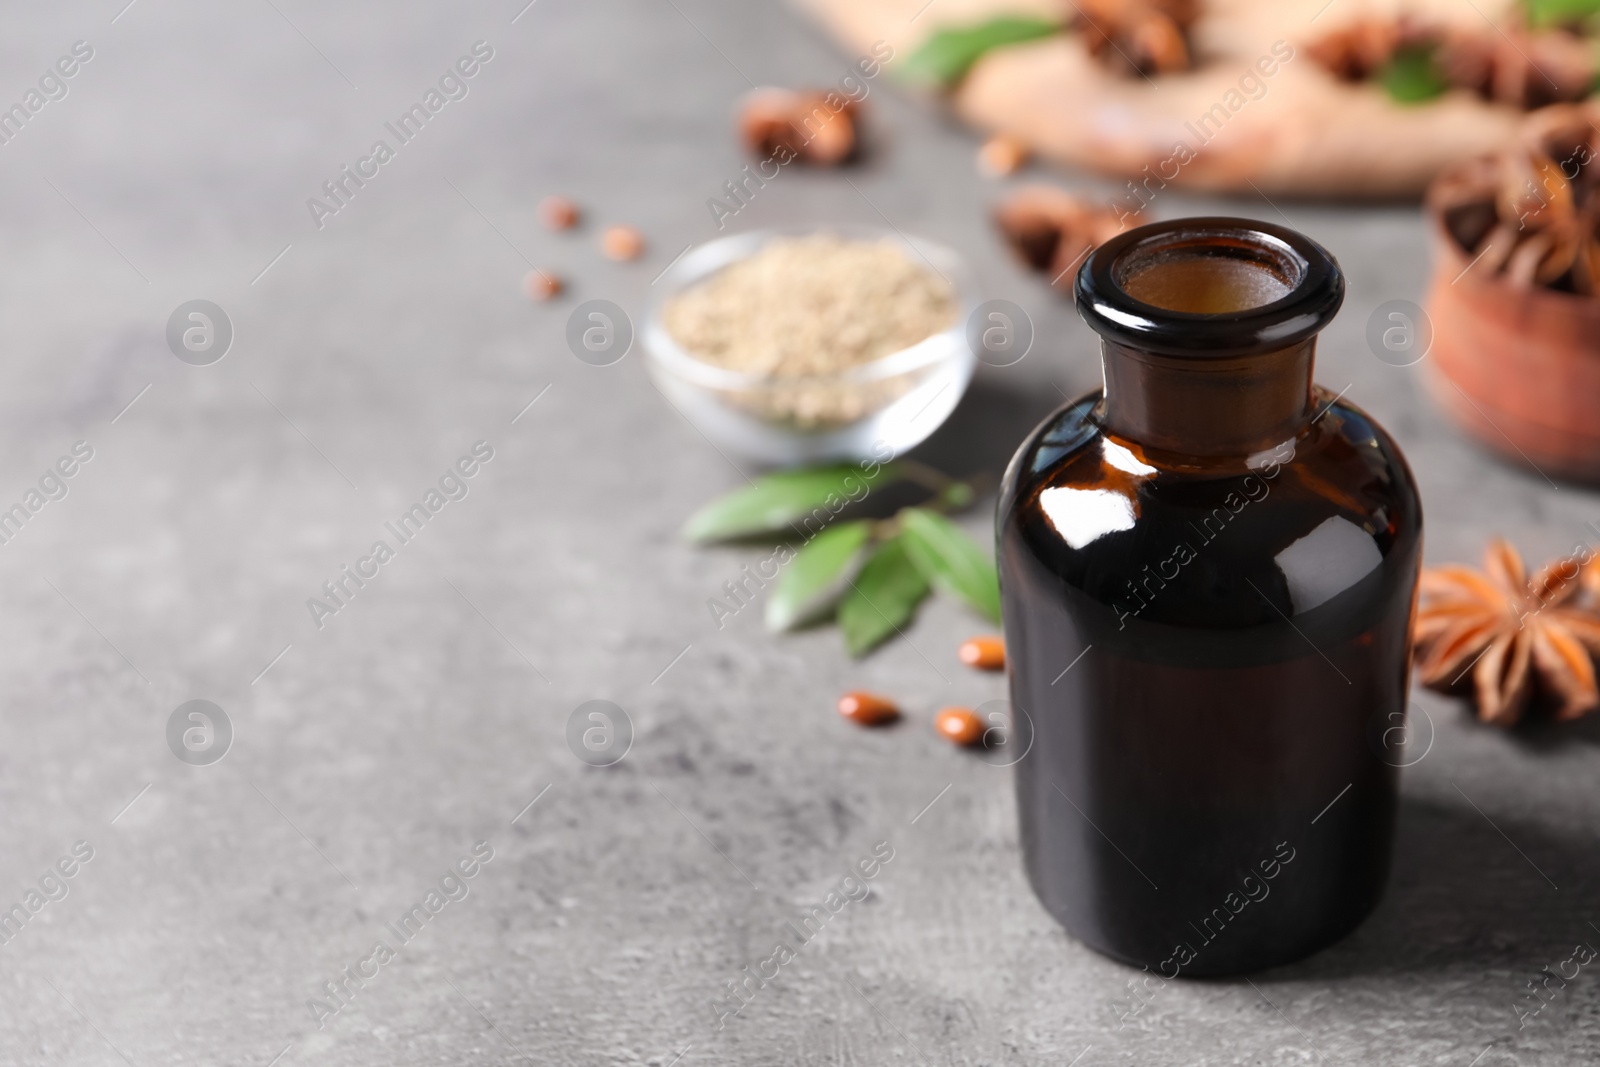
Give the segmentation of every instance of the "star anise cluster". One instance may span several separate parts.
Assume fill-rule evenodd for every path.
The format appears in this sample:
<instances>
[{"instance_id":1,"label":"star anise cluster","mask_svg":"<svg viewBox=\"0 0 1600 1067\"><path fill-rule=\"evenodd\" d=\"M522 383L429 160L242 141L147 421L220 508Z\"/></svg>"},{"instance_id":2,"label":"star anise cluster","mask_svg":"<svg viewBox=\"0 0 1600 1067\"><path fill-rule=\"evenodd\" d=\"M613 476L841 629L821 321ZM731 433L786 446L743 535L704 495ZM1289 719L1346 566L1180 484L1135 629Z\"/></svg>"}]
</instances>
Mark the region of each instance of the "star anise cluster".
<instances>
[{"instance_id":1,"label":"star anise cluster","mask_svg":"<svg viewBox=\"0 0 1600 1067\"><path fill-rule=\"evenodd\" d=\"M1600 139L1600 107L1588 104L1551 107L1529 117L1517 140L1497 154L1464 163L1442 174L1429 192L1428 201L1464 254L1473 261L1473 270L1499 271L1516 284L1600 296Z\"/></svg>"},{"instance_id":2,"label":"star anise cluster","mask_svg":"<svg viewBox=\"0 0 1600 1067\"><path fill-rule=\"evenodd\" d=\"M1577 556L1558 559L1529 576L1517 551L1499 538L1487 547L1482 571L1462 565L1447 565L1423 571L1414 637L1415 663L1422 683L1441 692L1473 691L1480 720L1505 727L1518 722L1531 706L1549 706L1558 720L1576 719L1600 708L1600 694L1592 655L1600 655L1600 616L1594 608L1596 592L1600 592L1600 569Z\"/></svg>"},{"instance_id":3,"label":"star anise cluster","mask_svg":"<svg viewBox=\"0 0 1600 1067\"><path fill-rule=\"evenodd\" d=\"M1074 0L1071 13L1072 26L1078 31L1092 55L1106 65L1129 74L1151 75L1186 70L1191 66L1191 52L1188 31L1197 14L1197 0Z\"/></svg>"},{"instance_id":4,"label":"star anise cluster","mask_svg":"<svg viewBox=\"0 0 1600 1067\"><path fill-rule=\"evenodd\" d=\"M1593 41L1567 28L1531 29L1518 25L1479 28L1448 26L1405 15L1397 17L1359 19L1324 34L1307 45L1307 54L1341 80L1362 81L1378 77L1400 56L1426 64L1441 88L1466 89L1490 100L1530 110L1553 103L1579 101L1589 96L1598 67Z\"/></svg>"}]
</instances>

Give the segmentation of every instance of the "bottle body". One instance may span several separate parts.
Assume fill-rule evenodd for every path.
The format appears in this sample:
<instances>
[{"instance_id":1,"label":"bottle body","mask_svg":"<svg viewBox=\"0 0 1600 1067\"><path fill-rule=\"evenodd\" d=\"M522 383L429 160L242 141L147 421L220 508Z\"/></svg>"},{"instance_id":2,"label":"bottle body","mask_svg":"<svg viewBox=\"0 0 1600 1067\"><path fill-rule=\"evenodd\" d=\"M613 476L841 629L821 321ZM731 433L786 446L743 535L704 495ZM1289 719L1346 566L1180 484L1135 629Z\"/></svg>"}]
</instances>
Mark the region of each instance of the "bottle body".
<instances>
[{"instance_id":1,"label":"bottle body","mask_svg":"<svg viewBox=\"0 0 1600 1067\"><path fill-rule=\"evenodd\" d=\"M1409 671L1408 638L1421 551L1421 511L1412 477L1391 439L1360 410L1310 386L1311 339L1302 339L1275 354L1246 355L1238 363L1271 382L1250 384L1246 371L1211 362L1198 382L1186 355L1156 355L1157 379L1130 378L1119 343L1107 343L1107 390L1061 408L1023 444L1006 475L996 529L1013 712L1031 744L1015 767L1022 849L1030 882L1047 909L1076 937L1109 956L1173 977L1239 973L1298 959L1349 932L1376 904L1388 875ZM1251 437L1248 418L1228 417L1214 434L1192 428L1157 447L1128 434L1147 410L1157 412L1145 438L1182 426L1184 393L1224 397L1238 377L1246 411L1258 414L1289 395ZM1188 439L1202 455L1171 450Z\"/></svg>"}]
</instances>

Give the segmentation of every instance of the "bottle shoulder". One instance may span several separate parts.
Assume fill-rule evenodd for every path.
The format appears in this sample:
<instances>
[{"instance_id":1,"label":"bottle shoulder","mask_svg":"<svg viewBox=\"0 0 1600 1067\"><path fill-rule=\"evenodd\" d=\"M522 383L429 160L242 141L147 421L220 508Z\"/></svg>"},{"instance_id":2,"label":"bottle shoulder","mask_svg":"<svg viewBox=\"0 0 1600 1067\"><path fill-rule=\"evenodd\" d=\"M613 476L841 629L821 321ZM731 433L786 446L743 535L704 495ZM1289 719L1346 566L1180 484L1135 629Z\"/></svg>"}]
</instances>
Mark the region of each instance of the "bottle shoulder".
<instances>
[{"instance_id":1,"label":"bottle shoulder","mask_svg":"<svg viewBox=\"0 0 1600 1067\"><path fill-rule=\"evenodd\" d=\"M1017 451L1003 482L998 523L1003 571L1021 555L1090 598L1123 611L1138 604L1143 619L1196 625L1256 625L1274 610L1290 616L1313 610L1383 570L1414 570L1420 544L1421 510L1412 474L1390 436L1361 409L1318 389L1318 415L1296 436L1256 455L1215 459L1156 454L1108 432L1100 422L1098 392L1065 405L1042 424Z\"/></svg>"}]
</instances>

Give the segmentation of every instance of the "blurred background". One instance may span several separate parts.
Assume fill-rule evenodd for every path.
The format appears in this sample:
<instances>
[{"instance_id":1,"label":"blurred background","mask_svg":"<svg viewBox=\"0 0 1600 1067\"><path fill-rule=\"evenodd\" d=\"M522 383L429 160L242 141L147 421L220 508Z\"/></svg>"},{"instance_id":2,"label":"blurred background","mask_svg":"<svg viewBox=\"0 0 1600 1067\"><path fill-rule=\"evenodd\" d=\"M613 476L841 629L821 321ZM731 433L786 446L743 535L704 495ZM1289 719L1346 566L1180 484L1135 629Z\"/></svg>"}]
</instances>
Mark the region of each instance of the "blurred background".
<instances>
[{"instance_id":1,"label":"blurred background","mask_svg":"<svg viewBox=\"0 0 1600 1067\"><path fill-rule=\"evenodd\" d=\"M1600 986L1586 968L1528 1006L1529 983L1594 939L1596 733L1589 722L1506 733L1476 724L1468 703L1417 690L1396 872L1385 905L1345 943L1260 979L1168 985L1137 999L1129 971L1071 942L1032 898L1018 861L1010 771L943 743L923 722L935 707L1001 699L1004 678L963 668L956 646L989 626L953 600L932 598L901 637L855 660L830 626L772 635L756 611L707 611L767 547L685 545L679 530L701 505L766 470L669 402L651 375L644 327L682 257L728 233L857 225L938 244L960 258L974 300L1009 300L1035 337L1018 362L980 359L956 410L910 455L979 489L958 523L987 549L997 478L1025 434L1064 401L1099 386L1098 344L1049 277L1017 258L992 216L1021 186L1042 182L1101 207L1125 196L1147 142L1172 145L1241 75L1100 70L1075 41L1038 40L940 82L896 74L932 32L990 19L994 4L815 6L706 0L543 0L469 4L114 1L9 8L0 53L0 102L25 108L0 146L1 505L26 508L1 547L0 904L24 909L0 937L0 1060L26 1064L725 1063L1572 1063L1596 1052ZM1429 395L1430 360L1387 357L1368 338L1396 300L1426 319L1430 276L1467 267L1477 248L1438 248L1420 194L1435 172L1520 134L1520 105L1448 95L1439 125L1411 110L1364 127L1329 119L1404 110L1361 83L1285 119L1310 71L1293 65L1236 119L1253 137L1254 170L1216 148L1144 207L1143 219L1224 213L1288 224L1327 245L1347 271L1349 298L1319 346L1318 381L1374 414L1406 451L1424 495L1428 562L1475 561L1489 536L1507 536L1535 563L1594 541L1600 498L1581 482L1476 444ZM754 156L736 118L753 87L835 88L879 39L895 54L861 87L857 155L842 167L787 165L727 218L708 205ZM883 842L894 858L777 979L749 979L779 937ZM1428 154L1341 196L1316 160L1349 154L1362 134ZM1193 30L1194 55L1314 38L1368 9L1336 0L1289 31ZM634 342L613 360L586 359L569 341L575 310L593 300L614 305ZM855 731L830 709L845 689L889 691L921 718L891 731ZM606 700L607 758L586 758L580 706ZM998 115L1017 144L1015 171L978 165ZM387 128L437 88L446 99L408 139ZM420 531L388 528L436 487L448 497ZM1049 132L1063 104L1104 140ZM552 229L540 204L570 197L578 225Z\"/></svg>"}]
</instances>

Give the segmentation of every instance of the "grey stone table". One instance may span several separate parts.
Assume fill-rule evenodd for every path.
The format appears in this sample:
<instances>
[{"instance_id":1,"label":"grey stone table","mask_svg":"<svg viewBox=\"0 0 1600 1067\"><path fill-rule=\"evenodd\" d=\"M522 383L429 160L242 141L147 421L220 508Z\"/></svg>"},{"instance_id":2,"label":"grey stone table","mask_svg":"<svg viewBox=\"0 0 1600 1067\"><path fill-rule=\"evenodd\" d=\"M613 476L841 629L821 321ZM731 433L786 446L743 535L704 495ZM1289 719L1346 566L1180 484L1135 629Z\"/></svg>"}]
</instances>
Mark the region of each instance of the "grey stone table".
<instances>
[{"instance_id":1,"label":"grey stone table","mask_svg":"<svg viewBox=\"0 0 1600 1067\"><path fill-rule=\"evenodd\" d=\"M0 147L1 505L40 504L1 547L0 906L23 908L0 946L0 1062L23 1064L905 1063L1494 1065L1591 1063L1600 1049L1600 975L1586 967L1521 1024L1515 1005L1539 972L1598 942L1597 731L1585 725L1512 737L1475 726L1455 704L1420 695L1433 744L1406 776L1397 872L1380 912L1348 940L1304 963L1244 980L1172 983L1131 1012L1128 971L1068 940L1032 898L1020 871L1009 774L948 747L925 726L931 708L998 698L1000 682L961 669L953 650L977 625L956 606L931 602L906 640L853 664L827 629L774 640L747 611L717 630L705 604L757 551L686 549L675 534L688 512L742 476L661 400L635 353L609 368L580 363L562 341L570 309L592 297L639 309L676 253L717 233L705 203L742 164L729 111L749 82L832 83L852 60L783 6L703 0L504 0L470 5L95 0L8 10L0 47L0 103L23 106ZM826 221L890 224L961 248L987 292L1027 307L1041 340L1022 364L980 374L961 409L921 454L954 472L993 472L1057 398L1094 385L1094 346L1067 306L1007 260L983 217L999 188L975 175L973 137L876 81L869 160L848 176L790 171L758 193L729 228ZM1409 452L1426 498L1431 559L1471 558L1494 531L1541 557L1593 537L1600 498L1483 457L1439 418L1417 369L1386 366L1365 349L1365 320L1386 299L1418 299L1428 263L1416 210L1200 200L1164 192L1157 215L1220 210L1288 220L1325 241L1349 268L1351 298L1323 345L1319 379L1374 411ZM719 1017L734 982L876 847L893 860L734 1017ZM632 751L612 768L585 767L566 744L568 716L589 699L614 700L633 723ZM202 367L175 359L164 333L175 308L212 300L233 325L226 358ZM168 745L174 710L195 698L215 702L234 734L223 760L189 766ZM901 728L863 735L838 722L831 701L854 685L895 693L919 714ZM385 531L479 443L466 491L402 545ZM306 605L383 537L397 551L333 614L315 621ZM638 225L651 241L643 262L618 266L598 254L598 230L613 221ZM588 224L570 236L541 229L533 205L557 190L582 201ZM466 56L423 130L402 140L386 131ZM564 273L570 294L536 307L519 290L530 264Z\"/></svg>"}]
</instances>

